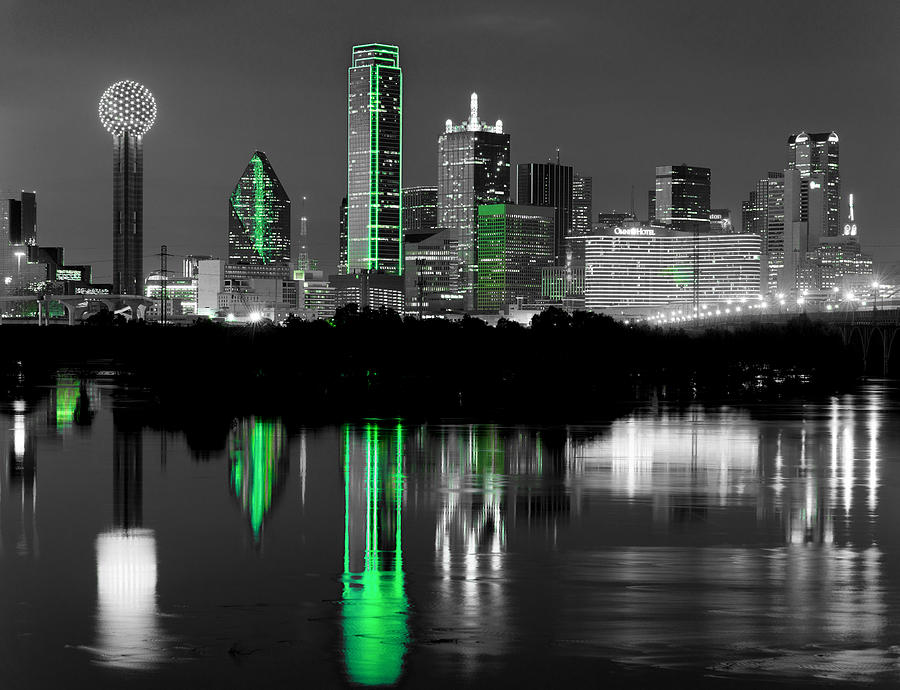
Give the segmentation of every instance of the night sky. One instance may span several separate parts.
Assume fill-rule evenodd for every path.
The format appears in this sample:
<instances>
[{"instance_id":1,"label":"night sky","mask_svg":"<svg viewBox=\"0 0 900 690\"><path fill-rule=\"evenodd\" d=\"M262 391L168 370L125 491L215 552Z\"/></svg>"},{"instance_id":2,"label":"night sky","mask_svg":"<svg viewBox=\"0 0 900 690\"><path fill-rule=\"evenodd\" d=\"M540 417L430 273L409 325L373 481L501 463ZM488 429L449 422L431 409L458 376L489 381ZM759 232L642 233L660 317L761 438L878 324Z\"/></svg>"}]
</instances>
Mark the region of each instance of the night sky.
<instances>
[{"instance_id":1,"label":"night sky","mask_svg":"<svg viewBox=\"0 0 900 690\"><path fill-rule=\"evenodd\" d=\"M254 149L265 150L293 202L296 230L302 196L307 196L311 252L329 270L336 262L339 203L346 190L346 78L352 44L368 42L397 43L404 75L404 185L437 184L437 137L446 119L466 119L470 92L478 91L483 120L502 119L511 137L512 163L545 160L560 147L563 161L594 177L594 211L629 209L632 184L639 218L644 218L655 165L685 163L712 168L712 206L730 207L739 223L740 205L757 178L785 166L785 138L793 131L837 131L841 138L841 171L844 197L854 191L863 247L883 260L900 260L896 167L900 113L900 4L894 0L855 2L530 2L200 2L0 0L0 187L38 190L40 244L66 246L68 263L92 262L96 281L111 276L111 139L97 120L97 100L116 79L131 79L147 84L157 99L160 116L145 140L145 272L154 268L159 244L167 243L171 252L227 255L227 198Z\"/></svg>"}]
</instances>

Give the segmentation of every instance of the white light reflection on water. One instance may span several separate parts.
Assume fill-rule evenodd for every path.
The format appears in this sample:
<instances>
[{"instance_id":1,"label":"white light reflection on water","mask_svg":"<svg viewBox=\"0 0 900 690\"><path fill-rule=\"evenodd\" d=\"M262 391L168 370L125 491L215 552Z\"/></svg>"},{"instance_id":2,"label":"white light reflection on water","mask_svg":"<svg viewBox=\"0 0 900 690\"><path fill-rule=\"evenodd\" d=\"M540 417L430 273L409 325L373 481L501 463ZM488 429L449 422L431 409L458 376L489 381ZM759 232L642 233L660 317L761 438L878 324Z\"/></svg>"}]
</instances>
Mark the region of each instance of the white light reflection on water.
<instances>
[{"instance_id":1,"label":"white light reflection on water","mask_svg":"<svg viewBox=\"0 0 900 690\"><path fill-rule=\"evenodd\" d=\"M504 500L506 486L503 480L508 462L517 468L515 448L499 435L496 426L471 426L447 429L442 445L440 472L443 499L435 530L435 552L440 582L438 610L442 612L439 616L465 642L456 652L461 654L466 674L470 676L477 671L477 658L484 654L501 654L503 635L495 632L505 629L505 579L502 570L507 531ZM487 642L482 649L475 643Z\"/></svg>"},{"instance_id":2,"label":"white light reflection on water","mask_svg":"<svg viewBox=\"0 0 900 690\"><path fill-rule=\"evenodd\" d=\"M820 670L813 664L797 675L818 675L838 679L873 678L895 663L875 648L884 643L887 621L882 551L873 533L880 485L879 458L882 394L876 390L865 395L832 400L828 407L804 409L802 420L792 422L755 420L746 412L691 410L651 416L640 413L613 424L609 435L582 443L569 467L578 469L566 478L570 486L587 487L594 503L606 496L653 505L654 520L671 519L672 511L659 511L658 504L685 502L724 509L704 521L725 530L735 510L755 499L759 526L764 530L773 516L782 524L783 542L769 545L661 545L606 548L576 555L560 570L568 586L559 588L573 597L561 617L576 623L569 636L591 640L596 654L611 653L625 662L661 666L709 666L736 672L784 672L786 660L811 644L822 648ZM777 652L769 662L731 664L720 659L757 654L764 649ZM870 647L881 661L873 662L872 654L853 655L852 649ZM862 452L855 439L865 429L868 449ZM854 491L866 492L866 501L854 501ZM837 509L843 517L838 531L833 518ZM840 671L827 670L838 656Z\"/></svg>"},{"instance_id":3,"label":"white light reflection on water","mask_svg":"<svg viewBox=\"0 0 900 690\"><path fill-rule=\"evenodd\" d=\"M141 529L111 531L98 535L96 543L97 585L97 607L96 616L97 634L96 651L101 661L111 666L134 670L150 670L163 660L156 599L157 569L156 540L152 530Z\"/></svg>"}]
</instances>

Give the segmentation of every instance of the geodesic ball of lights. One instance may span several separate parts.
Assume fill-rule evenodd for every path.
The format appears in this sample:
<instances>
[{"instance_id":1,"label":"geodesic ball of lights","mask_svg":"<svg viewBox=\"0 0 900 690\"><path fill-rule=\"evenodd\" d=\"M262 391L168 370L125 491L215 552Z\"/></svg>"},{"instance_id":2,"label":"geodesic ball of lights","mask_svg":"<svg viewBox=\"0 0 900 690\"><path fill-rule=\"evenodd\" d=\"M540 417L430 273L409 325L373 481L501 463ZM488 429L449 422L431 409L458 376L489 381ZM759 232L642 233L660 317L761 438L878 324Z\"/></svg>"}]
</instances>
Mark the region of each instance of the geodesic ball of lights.
<instances>
[{"instance_id":1,"label":"geodesic ball of lights","mask_svg":"<svg viewBox=\"0 0 900 690\"><path fill-rule=\"evenodd\" d=\"M115 83L108 87L100 99L98 110L101 123L106 130L115 136L126 133L142 136L153 126L157 112L156 101L147 87L131 80L123 80Z\"/></svg>"}]
</instances>

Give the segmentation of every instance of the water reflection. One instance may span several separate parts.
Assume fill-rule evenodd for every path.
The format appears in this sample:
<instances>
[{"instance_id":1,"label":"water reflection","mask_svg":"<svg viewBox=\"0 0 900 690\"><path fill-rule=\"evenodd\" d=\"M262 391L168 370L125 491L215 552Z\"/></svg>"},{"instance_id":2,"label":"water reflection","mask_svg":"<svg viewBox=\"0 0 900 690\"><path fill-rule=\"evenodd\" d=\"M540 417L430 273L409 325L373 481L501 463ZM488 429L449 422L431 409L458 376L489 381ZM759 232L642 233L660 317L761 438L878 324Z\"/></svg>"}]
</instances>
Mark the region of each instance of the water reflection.
<instances>
[{"instance_id":1,"label":"water reflection","mask_svg":"<svg viewBox=\"0 0 900 690\"><path fill-rule=\"evenodd\" d=\"M50 407L52 411L57 429L62 430L71 425L75 420L75 413L80 399L81 385L79 379L74 376L66 374L58 374L56 384L52 392L53 401Z\"/></svg>"},{"instance_id":2,"label":"water reflection","mask_svg":"<svg viewBox=\"0 0 900 690\"><path fill-rule=\"evenodd\" d=\"M155 533L143 527L143 433L138 421L128 415L116 412L113 417L113 528L98 535L95 542L97 587L96 624L97 628L96 649L98 660L110 666L134 670L150 670L163 660L161 635L157 605L157 554Z\"/></svg>"},{"instance_id":3,"label":"water reflection","mask_svg":"<svg viewBox=\"0 0 900 690\"><path fill-rule=\"evenodd\" d=\"M238 422L229 436L228 449L230 461L230 485L249 521L254 543L259 544L264 521L274 505L288 471L287 435L281 421L251 417Z\"/></svg>"},{"instance_id":4,"label":"water reflection","mask_svg":"<svg viewBox=\"0 0 900 690\"><path fill-rule=\"evenodd\" d=\"M25 400L20 399L13 402L13 427L7 457L8 488L5 498L10 504L8 519L12 518L17 528L15 551L19 556L27 556L36 554L38 541L37 524L37 483L36 460L36 436L33 421L33 413L29 413Z\"/></svg>"},{"instance_id":5,"label":"water reflection","mask_svg":"<svg viewBox=\"0 0 900 690\"><path fill-rule=\"evenodd\" d=\"M157 579L157 558L155 534L151 529L117 529L98 535L95 546L97 567L97 648L99 659L110 666L135 670L149 670L162 660L156 595Z\"/></svg>"},{"instance_id":6,"label":"water reflection","mask_svg":"<svg viewBox=\"0 0 900 690\"><path fill-rule=\"evenodd\" d=\"M312 683L335 685L335 658L349 682L370 685L478 682L501 668L512 669L510 683L529 684L514 668L533 649L561 668L576 655L704 674L709 672L846 680L899 679L895 642L900 631L900 587L893 549L896 433L897 392L877 385L821 402L749 409L657 406L602 425L550 429L488 425L347 425L292 437L279 420L250 417L236 423L206 464L190 462L189 444L174 434L158 439L129 396L117 396L113 411L92 403L103 387L66 377L37 394L19 393L3 407L0 447L6 449L0 504L4 611L28 609L27 622L53 619L66 640L90 641L93 660L120 670L152 672L141 680L162 685L184 666L212 673L208 684L228 685L252 668L260 685L302 647ZM76 563L82 576L65 579L77 617L41 597L60 563ZM58 660L58 651L41 630L26 632L43 659ZM343 497L343 563L334 550L341 536L328 528ZM91 427L74 434L80 405L97 410ZM229 516L245 526L248 539L235 541L227 526ZM339 578L339 606L322 604ZM37 521L37 463L41 464L41 522ZM38 523L44 540L41 559L15 557L38 555ZM156 462L157 447L169 457L165 468ZM183 665L166 663L174 656L190 657ZM22 629L14 614L6 632ZM322 632L339 625L339 637Z\"/></svg>"},{"instance_id":7,"label":"water reflection","mask_svg":"<svg viewBox=\"0 0 900 690\"><path fill-rule=\"evenodd\" d=\"M363 429L345 425L342 438L345 514L342 609L343 653L347 675L353 682L366 685L388 685L399 681L409 640L408 619L408 602L405 590L402 547L403 463L404 430L402 426L390 427L368 423Z\"/></svg>"}]
</instances>

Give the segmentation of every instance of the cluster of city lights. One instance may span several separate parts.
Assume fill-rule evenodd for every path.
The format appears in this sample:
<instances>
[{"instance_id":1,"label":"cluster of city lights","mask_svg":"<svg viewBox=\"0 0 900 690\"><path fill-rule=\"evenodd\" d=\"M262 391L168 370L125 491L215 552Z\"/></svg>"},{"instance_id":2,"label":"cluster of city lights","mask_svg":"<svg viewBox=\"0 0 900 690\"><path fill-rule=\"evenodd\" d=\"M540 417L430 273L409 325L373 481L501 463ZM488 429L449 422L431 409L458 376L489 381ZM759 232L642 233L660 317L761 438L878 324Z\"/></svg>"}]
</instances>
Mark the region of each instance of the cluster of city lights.
<instances>
[{"instance_id":1,"label":"cluster of city lights","mask_svg":"<svg viewBox=\"0 0 900 690\"><path fill-rule=\"evenodd\" d=\"M841 291L840 287L833 287L829 293L818 292L812 295L809 290L803 290L795 298L783 293L777 293L771 296L771 302L763 295L759 295L754 299L743 298L737 301L728 300L724 303L702 304L697 308L664 309L642 319L632 319L624 321L625 325L641 322L653 325L677 324L718 317L735 317L763 312L772 307L779 311L793 308L806 309L807 305L813 305L828 312L839 310L842 304L849 308L876 306L879 290L889 287L877 281L873 281L870 286L873 292L872 300L867 300L851 290Z\"/></svg>"},{"instance_id":2,"label":"cluster of city lights","mask_svg":"<svg viewBox=\"0 0 900 690\"><path fill-rule=\"evenodd\" d=\"M141 136L147 133L154 123L157 113L155 98L146 86L130 80L123 80L115 83L108 87L100 99L98 110L101 123L106 130L115 136L119 136L125 133Z\"/></svg>"}]
</instances>

